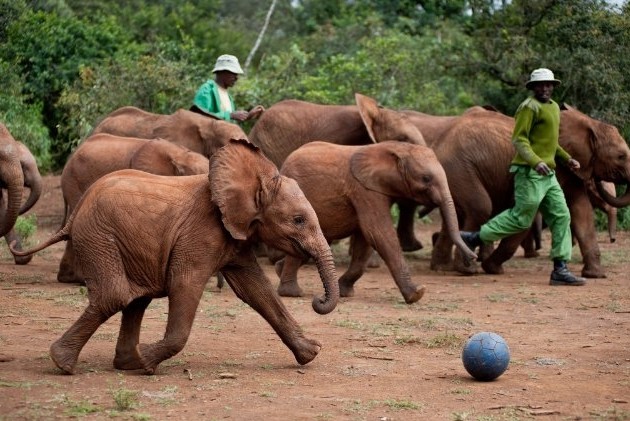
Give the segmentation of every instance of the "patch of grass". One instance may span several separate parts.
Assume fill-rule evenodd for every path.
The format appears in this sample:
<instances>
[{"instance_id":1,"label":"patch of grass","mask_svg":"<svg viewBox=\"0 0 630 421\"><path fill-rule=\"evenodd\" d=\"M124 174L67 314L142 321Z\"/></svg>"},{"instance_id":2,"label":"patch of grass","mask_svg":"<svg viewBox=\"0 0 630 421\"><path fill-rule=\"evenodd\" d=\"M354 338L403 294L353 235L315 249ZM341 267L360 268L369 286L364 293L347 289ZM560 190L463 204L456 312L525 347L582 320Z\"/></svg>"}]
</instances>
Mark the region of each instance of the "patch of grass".
<instances>
[{"instance_id":1,"label":"patch of grass","mask_svg":"<svg viewBox=\"0 0 630 421\"><path fill-rule=\"evenodd\" d=\"M260 392L259 395L260 397L269 398L275 398L276 396L276 394L272 392L268 391L262 391L264 392Z\"/></svg>"},{"instance_id":2,"label":"patch of grass","mask_svg":"<svg viewBox=\"0 0 630 421\"><path fill-rule=\"evenodd\" d=\"M451 333L445 332L446 333L439 334L431 338L424 343L427 348L445 348L452 349L459 348L464 344L464 340L457 335Z\"/></svg>"},{"instance_id":3,"label":"patch of grass","mask_svg":"<svg viewBox=\"0 0 630 421\"><path fill-rule=\"evenodd\" d=\"M422 339L415 336L409 335L405 335L407 336L398 337L394 339L394 343L397 345L412 345L419 344L423 342Z\"/></svg>"},{"instance_id":4,"label":"patch of grass","mask_svg":"<svg viewBox=\"0 0 630 421\"><path fill-rule=\"evenodd\" d=\"M111 391L112 396L114 400L116 409L119 411L128 411L134 408L138 405L138 392L133 390L127 389L122 387Z\"/></svg>"},{"instance_id":5,"label":"patch of grass","mask_svg":"<svg viewBox=\"0 0 630 421\"><path fill-rule=\"evenodd\" d=\"M362 322L345 319L341 320L337 320L333 321L333 325L339 327L350 328L348 329L362 330L363 326Z\"/></svg>"},{"instance_id":6,"label":"patch of grass","mask_svg":"<svg viewBox=\"0 0 630 421\"><path fill-rule=\"evenodd\" d=\"M395 410L417 410L422 408L424 405L420 404L406 400L399 400L393 399L395 400L385 400L383 403L388 407Z\"/></svg>"},{"instance_id":7,"label":"patch of grass","mask_svg":"<svg viewBox=\"0 0 630 421\"><path fill-rule=\"evenodd\" d=\"M33 242L32 238L35 234L37 230L37 218L35 214L30 214L26 216L18 216L18 217L14 226L14 229L18 235L22 240L22 244L23 248L29 248L33 246Z\"/></svg>"},{"instance_id":8,"label":"patch of grass","mask_svg":"<svg viewBox=\"0 0 630 421\"><path fill-rule=\"evenodd\" d=\"M101 408L85 400L74 401L64 395L63 400L63 404L68 408L63 412L67 415L73 417L81 417L90 414L96 413L101 411Z\"/></svg>"},{"instance_id":9,"label":"patch of grass","mask_svg":"<svg viewBox=\"0 0 630 421\"><path fill-rule=\"evenodd\" d=\"M509 300L511 296L499 293L494 293L486 296L487 300L491 302L504 302Z\"/></svg>"},{"instance_id":10,"label":"patch of grass","mask_svg":"<svg viewBox=\"0 0 630 421\"><path fill-rule=\"evenodd\" d=\"M364 402L360 400L353 400L344 406L344 411L348 412L357 413L361 413L369 411L379 404L379 402L374 400L369 400L371 401Z\"/></svg>"},{"instance_id":11,"label":"patch of grass","mask_svg":"<svg viewBox=\"0 0 630 421\"><path fill-rule=\"evenodd\" d=\"M468 395L472 393L473 392L469 389L465 388L458 388L451 390L452 395L453 394L460 395Z\"/></svg>"}]
</instances>

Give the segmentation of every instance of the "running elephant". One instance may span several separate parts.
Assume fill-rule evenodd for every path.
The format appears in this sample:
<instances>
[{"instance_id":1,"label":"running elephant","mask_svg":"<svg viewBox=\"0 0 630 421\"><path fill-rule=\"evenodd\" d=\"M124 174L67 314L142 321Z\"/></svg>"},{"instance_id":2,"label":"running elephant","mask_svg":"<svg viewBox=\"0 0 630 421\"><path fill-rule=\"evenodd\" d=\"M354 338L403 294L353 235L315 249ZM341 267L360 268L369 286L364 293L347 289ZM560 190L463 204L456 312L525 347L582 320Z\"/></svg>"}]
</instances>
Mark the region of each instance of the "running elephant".
<instances>
[{"instance_id":1,"label":"running elephant","mask_svg":"<svg viewBox=\"0 0 630 421\"><path fill-rule=\"evenodd\" d=\"M115 314L122 311L121 325L115 352L114 367L123 370L139 369L153 375L159 363L177 354L186 344L205 285L211 274L220 270L236 295L260 314L273 328L300 364L306 364L315 358L322 346L319 342L305 337L300 327L290 314L257 261L249 240L254 237L271 244L290 255L313 258L317 264L325 292L325 296L313 298L313 309L320 314L327 314L336 307L339 294L332 254L319 226L315 212L295 181L280 175L277 168L246 140L231 142L212 156L209 175L178 177L159 176L135 170L123 170L102 177L89 188L63 228L36 248L23 252L11 251L21 255L32 254L62 240L73 239L77 262L85 276L89 303L82 316L49 348L53 361L64 373L74 373L81 350L97 328ZM140 343L141 320L151 300L168 296L169 310L165 334L162 340L150 344Z\"/></svg>"},{"instance_id":2,"label":"running elephant","mask_svg":"<svg viewBox=\"0 0 630 421\"><path fill-rule=\"evenodd\" d=\"M419 300L425 292L425 288L412 282L409 268L404 258L391 218L390 209L393 202L398 199L405 199L422 204L439 206L449 236L470 260L477 257L461 240L454 206L445 173L434 152L429 147L394 141L386 141L377 144L361 146L336 145L326 142L312 142L293 152L285 161L281 169L281 173L296 180L314 208L326 239L330 241L352 236L351 261L348 269L339 279L340 295L345 297L354 296L354 284L364 272L373 248L377 251L387 265L406 303L410 304ZM300 296L302 292L297 281L297 272L302 260L288 255L283 262L277 265L281 280L278 291L282 296Z\"/></svg>"}]
</instances>

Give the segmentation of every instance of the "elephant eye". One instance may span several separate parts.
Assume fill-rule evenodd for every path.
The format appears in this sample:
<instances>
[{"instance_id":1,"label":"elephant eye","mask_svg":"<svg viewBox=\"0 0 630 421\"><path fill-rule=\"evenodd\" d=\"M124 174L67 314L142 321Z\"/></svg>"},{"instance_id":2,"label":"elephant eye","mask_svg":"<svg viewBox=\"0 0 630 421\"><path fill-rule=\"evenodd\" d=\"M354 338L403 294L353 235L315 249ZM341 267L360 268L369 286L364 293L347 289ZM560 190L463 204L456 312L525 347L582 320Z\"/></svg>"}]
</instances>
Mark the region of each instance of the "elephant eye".
<instances>
[{"instance_id":1,"label":"elephant eye","mask_svg":"<svg viewBox=\"0 0 630 421\"><path fill-rule=\"evenodd\" d=\"M429 175L423 175L422 177L422 181L425 183L430 183L432 181L432 177Z\"/></svg>"},{"instance_id":2,"label":"elephant eye","mask_svg":"<svg viewBox=\"0 0 630 421\"><path fill-rule=\"evenodd\" d=\"M293 222L298 225L301 225L305 223L305 219L304 216L300 215L298 215L293 217Z\"/></svg>"}]
</instances>

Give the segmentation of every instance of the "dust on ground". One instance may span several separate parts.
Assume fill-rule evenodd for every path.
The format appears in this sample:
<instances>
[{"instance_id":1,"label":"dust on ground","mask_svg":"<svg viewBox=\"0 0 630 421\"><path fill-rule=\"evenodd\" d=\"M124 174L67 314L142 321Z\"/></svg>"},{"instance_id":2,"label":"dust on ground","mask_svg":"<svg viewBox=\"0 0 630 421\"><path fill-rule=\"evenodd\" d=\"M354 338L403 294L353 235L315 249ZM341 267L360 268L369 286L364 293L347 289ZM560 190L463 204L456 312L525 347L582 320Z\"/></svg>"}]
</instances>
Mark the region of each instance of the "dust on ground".
<instances>
[{"instance_id":1,"label":"dust on ground","mask_svg":"<svg viewBox=\"0 0 630 421\"><path fill-rule=\"evenodd\" d=\"M630 420L630 289L628 285L630 234L623 232L612 245L603 232L598 239L608 278L590 281L586 287L549 287L548 235L540 258L524 259L521 250L506 266L506 274L466 277L451 273L436 273L429 270L430 238L436 223L418 226L418 235L426 246L422 251L406 254L415 281L428 287L423 300L406 306L385 266L369 270L356 284L356 297L341 300L335 312L321 317L313 312L310 297L323 291L315 267L308 265L300 270L300 284L308 295L300 299L283 299L308 336L324 344L316 360L301 367L268 324L227 288L220 291L210 282L200 304L189 341L181 353L161 364L154 376L114 370L112 363L121 315L114 316L95 333L81 353L75 376L63 375L48 357L48 348L78 317L87 303L84 287L56 282L56 274L64 243L42 250L27 266L16 266L3 243L0 256L0 420L68 418L142 420L182 419L189 420L530 420ZM507 371L494 382L476 382L466 372L461 362L461 347L469 336L482 330L500 333L510 346L511 361ZM37 241L46 238L59 227L63 211L58 176L46 176L44 194L32 212L38 217ZM144 320L141 341L158 341L164 333L167 310L165 298L151 303ZM348 263L344 245L334 247L340 275ZM261 263L272 282L279 282L271 266L261 257ZM579 272L581 257L576 247L571 269Z\"/></svg>"}]
</instances>

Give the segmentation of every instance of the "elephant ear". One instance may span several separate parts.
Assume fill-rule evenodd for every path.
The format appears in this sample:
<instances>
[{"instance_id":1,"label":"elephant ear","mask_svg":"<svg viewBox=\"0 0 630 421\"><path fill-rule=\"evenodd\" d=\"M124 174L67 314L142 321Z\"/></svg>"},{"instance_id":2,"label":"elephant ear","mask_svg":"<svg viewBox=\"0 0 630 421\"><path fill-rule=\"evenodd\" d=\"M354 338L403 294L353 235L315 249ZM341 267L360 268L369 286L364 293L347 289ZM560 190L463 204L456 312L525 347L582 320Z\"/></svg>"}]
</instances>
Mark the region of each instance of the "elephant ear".
<instances>
[{"instance_id":1,"label":"elephant ear","mask_svg":"<svg viewBox=\"0 0 630 421\"><path fill-rule=\"evenodd\" d=\"M370 138L375 144L377 141L374 131L374 127L376 123L378 117L380 113L377 101L370 97L363 95L359 93L355 93L355 100L358 106L361 117L364 124L368 132Z\"/></svg>"},{"instance_id":2,"label":"elephant ear","mask_svg":"<svg viewBox=\"0 0 630 421\"><path fill-rule=\"evenodd\" d=\"M253 232L253 224L261 218L263 196L267 193L265 190L271 180L279 180L279 172L276 166L263 155L259 148L243 139L232 139L228 144L217 151L211 158L209 177L212 200L218 207L221 213L223 224L233 238L240 240L245 240L250 237Z\"/></svg>"},{"instance_id":3,"label":"elephant ear","mask_svg":"<svg viewBox=\"0 0 630 421\"><path fill-rule=\"evenodd\" d=\"M350 170L355 179L364 187L369 190L375 191L390 196L395 196L399 195L402 189L408 188L405 176L405 160L404 156L399 149L401 145L399 142L386 141L378 144L361 147L351 156L350 163Z\"/></svg>"}]
</instances>

